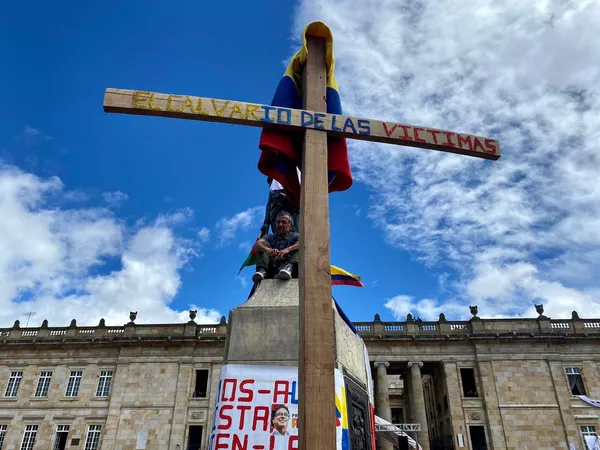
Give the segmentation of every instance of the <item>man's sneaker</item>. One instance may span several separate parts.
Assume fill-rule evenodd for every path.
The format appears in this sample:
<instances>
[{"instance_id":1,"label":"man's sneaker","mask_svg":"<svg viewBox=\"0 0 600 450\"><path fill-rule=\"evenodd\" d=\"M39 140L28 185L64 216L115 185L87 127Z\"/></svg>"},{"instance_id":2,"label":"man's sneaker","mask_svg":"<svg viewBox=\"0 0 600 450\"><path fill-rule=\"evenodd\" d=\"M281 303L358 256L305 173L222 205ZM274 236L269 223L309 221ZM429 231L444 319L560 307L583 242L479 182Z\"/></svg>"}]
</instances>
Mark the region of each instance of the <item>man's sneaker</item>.
<instances>
[{"instance_id":1,"label":"man's sneaker","mask_svg":"<svg viewBox=\"0 0 600 450\"><path fill-rule=\"evenodd\" d=\"M266 271L262 268L257 268L257 269L253 276L252 277L252 281L255 283L257 283L265 279L266 275Z\"/></svg>"},{"instance_id":2,"label":"man's sneaker","mask_svg":"<svg viewBox=\"0 0 600 450\"><path fill-rule=\"evenodd\" d=\"M287 280L291 279L292 275L292 265L288 263L288 264L283 265L280 269L278 273L274 278L276 279L283 280Z\"/></svg>"}]
</instances>

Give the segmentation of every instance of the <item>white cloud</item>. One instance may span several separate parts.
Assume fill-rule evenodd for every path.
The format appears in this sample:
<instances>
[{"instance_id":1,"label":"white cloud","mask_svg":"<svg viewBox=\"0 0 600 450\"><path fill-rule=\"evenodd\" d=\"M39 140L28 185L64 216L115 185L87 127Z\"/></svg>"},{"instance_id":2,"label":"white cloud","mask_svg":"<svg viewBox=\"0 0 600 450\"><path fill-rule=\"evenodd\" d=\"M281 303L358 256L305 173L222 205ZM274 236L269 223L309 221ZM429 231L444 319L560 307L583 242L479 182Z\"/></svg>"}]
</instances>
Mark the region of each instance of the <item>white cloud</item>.
<instances>
[{"instance_id":1,"label":"white cloud","mask_svg":"<svg viewBox=\"0 0 600 450\"><path fill-rule=\"evenodd\" d=\"M210 231L208 228L204 227L197 232L197 236L200 242L204 243L208 241L210 238Z\"/></svg>"},{"instance_id":2,"label":"white cloud","mask_svg":"<svg viewBox=\"0 0 600 450\"><path fill-rule=\"evenodd\" d=\"M161 214L156 220L157 224L162 226L171 227L179 226L185 224L193 218L193 210L188 207L179 209L174 212L165 214Z\"/></svg>"},{"instance_id":3,"label":"white cloud","mask_svg":"<svg viewBox=\"0 0 600 450\"><path fill-rule=\"evenodd\" d=\"M517 263L513 265L502 269L487 264L479 266L476 270L476 277L468 283L467 288L468 293L473 299L478 300L495 299L508 302L514 297L517 289L529 280L532 280L536 272L536 268L530 264L522 263Z\"/></svg>"},{"instance_id":4,"label":"white cloud","mask_svg":"<svg viewBox=\"0 0 600 450\"><path fill-rule=\"evenodd\" d=\"M37 142L49 140L52 138L39 130L31 126L26 125L22 132L15 136L13 140L23 142L25 145L30 146Z\"/></svg>"},{"instance_id":5,"label":"white cloud","mask_svg":"<svg viewBox=\"0 0 600 450\"><path fill-rule=\"evenodd\" d=\"M169 305L179 290L181 283L179 272L191 258L196 257L196 250L191 243L178 237L169 225L180 223L182 212L160 216L157 220L131 228L121 221L109 209L98 207L69 209L58 207L64 193L63 186L58 178L43 179L9 166L0 166L0 278L0 326L9 326L26 311L35 311L39 320L48 319L51 326L65 326L74 318L82 325L96 324L102 316L109 325L126 323L130 310L138 310L138 323L179 321L188 313L172 309ZM217 311L199 308L198 322L215 322L221 316Z\"/></svg>"},{"instance_id":6,"label":"white cloud","mask_svg":"<svg viewBox=\"0 0 600 450\"><path fill-rule=\"evenodd\" d=\"M449 302L441 303L433 299L426 298L416 301L412 296L402 295L398 295L385 302L384 306L391 311L395 319L401 321L405 321L409 312L415 320L419 318L426 321L438 321L440 313L457 317L465 318L469 309L456 302Z\"/></svg>"},{"instance_id":7,"label":"white cloud","mask_svg":"<svg viewBox=\"0 0 600 450\"><path fill-rule=\"evenodd\" d=\"M413 297L405 295L398 295L389 300L385 303L385 307L391 310L394 316L398 320L405 320L407 315L413 310Z\"/></svg>"},{"instance_id":8,"label":"white cloud","mask_svg":"<svg viewBox=\"0 0 600 450\"><path fill-rule=\"evenodd\" d=\"M574 304L587 315L598 313L598 298L590 293L600 291L600 232L600 65L600 42L596 37L595 26L600 20L600 3L591 1L569 2L520 2L509 0L493 2L433 0L421 3L408 0L302 0L297 7L295 37L310 20L322 20L332 28L335 42L336 70L346 114L447 129L493 137L500 141L503 157L495 162L430 151L354 141L350 141L350 155L355 178L372 189L372 204L368 214L383 232L390 245L412 254L426 265L451 274L458 284L442 280L450 300L440 302L445 313L459 303L468 314L468 304L477 299L481 316L531 314L533 303L546 303L546 313L566 315ZM406 298L393 304L397 310L407 310Z\"/></svg>"},{"instance_id":9,"label":"white cloud","mask_svg":"<svg viewBox=\"0 0 600 450\"><path fill-rule=\"evenodd\" d=\"M238 279L240 283L242 288L245 289L247 288L249 284L249 280L248 277L242 276L237 276L237 280Z\"/></svg>"},{"instance_id":10,"label":"white cloud","mask_svg":"<svg viewBox=\"0 0 600 450\"><path fill-rule=\"evenodd\" d=\"M128 194L118 191L113 192L106 192L102 194L104 200L109 206L117 208L121 206L121 204L129 198Z\"/></svg>"},{"instance_id":11,"label":"white cloud","mask_svg":"<svg viewBox=\"0 0 600 450\"><path fill-rule=\"evenodd\" d=\"M252 225L257 226L257 233L258 231L257 220L261 212L264 212L264 207L260 206L257 206L238 213L231 217L220 219L216 225L217 231L219 235L218 242L218 246L222 247L230 244L235 237L238 231L247 231Z\"/></svg>"},{"instance_id":12,"label":"white cloud","mask_svg":"<svg viewBox=\"0 0 600 450\"><path fill-rule=\"evenodd\" d=\"M572 311L577 310L585 317L600 317L600 303L596 300L597 293L569 288L556 281L550 281L538 278L539 270L531 264L517 263L501 267L485 264L477 267L475 277L467 285L467 291L473 299L484 305L483 316L487 315L486 311L494 311L496 315L510 316L519 313L532 317L538 316L532 307L533 303L544 303L545 315L552 317L570 317ZM523 311L517 306L523 298L528 301L528 308Z\"/></svg>"},{"instance_id":13,"label":"white cloud","mask_svg":"<svg viewBox=\"0 0 600 450\"><path fill-rule=\"evenodd\" d=\"M250 251L254 243L248 240L242 242L238 245L239 249L243 250L244 251Z\"/></svg>"}]
</instances>

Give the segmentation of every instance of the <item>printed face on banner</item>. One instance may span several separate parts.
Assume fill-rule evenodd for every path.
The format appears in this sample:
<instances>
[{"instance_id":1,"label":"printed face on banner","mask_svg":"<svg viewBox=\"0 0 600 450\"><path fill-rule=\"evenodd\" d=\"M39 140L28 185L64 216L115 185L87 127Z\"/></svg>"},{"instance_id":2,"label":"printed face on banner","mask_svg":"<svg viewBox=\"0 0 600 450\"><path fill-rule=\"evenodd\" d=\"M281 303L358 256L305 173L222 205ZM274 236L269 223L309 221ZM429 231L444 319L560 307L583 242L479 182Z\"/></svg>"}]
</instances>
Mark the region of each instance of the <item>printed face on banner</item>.
<instances>
[{"instance_id":1,"label":"printed face on banner","mask_svg":"<svg viewBox=\"0 0 600 450\"><path fill-rule=\"evenodd\" d=\"M298 398L297 367L280 367L233 365L224 365L222 371L209 448L215 450L296 450L298 446Z\"/></svg>"}]
</instances>

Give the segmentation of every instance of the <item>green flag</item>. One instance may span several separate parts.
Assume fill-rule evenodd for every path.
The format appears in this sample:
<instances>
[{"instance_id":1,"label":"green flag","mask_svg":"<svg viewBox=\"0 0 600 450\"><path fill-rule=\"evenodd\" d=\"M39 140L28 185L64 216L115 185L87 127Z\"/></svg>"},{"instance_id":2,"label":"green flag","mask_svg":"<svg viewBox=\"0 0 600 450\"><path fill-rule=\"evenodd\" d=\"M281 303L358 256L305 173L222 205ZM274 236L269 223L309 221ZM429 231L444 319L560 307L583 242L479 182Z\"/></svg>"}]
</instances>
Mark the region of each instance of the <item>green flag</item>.
<instances>
[{"instance_id":1,"label":"green flag","mask_svg":"<svg viewBox=\"0 0 600 450\"><path fill-rule=\"evenodd\" d=\"M246 267L248 266L252 266L256 264L256 255L255 253L252 249L246 259L241 266L238 272L238 276L242 270ZM255 240L257 241L262 237L260 236Z\"/></svg>"}]
</instances>

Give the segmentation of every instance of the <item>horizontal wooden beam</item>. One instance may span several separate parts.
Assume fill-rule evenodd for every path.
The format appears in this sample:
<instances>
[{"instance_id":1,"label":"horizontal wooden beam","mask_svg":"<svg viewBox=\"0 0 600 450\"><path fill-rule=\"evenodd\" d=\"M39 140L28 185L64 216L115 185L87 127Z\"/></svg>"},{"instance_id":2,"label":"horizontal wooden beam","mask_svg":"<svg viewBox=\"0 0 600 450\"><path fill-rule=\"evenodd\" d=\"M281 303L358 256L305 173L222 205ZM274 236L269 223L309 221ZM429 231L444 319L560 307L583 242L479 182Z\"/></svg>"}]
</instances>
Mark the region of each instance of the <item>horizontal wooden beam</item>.
<instances>
[{"instance_id":1,"label":"horizontal wooden beam","mask_svg":"<svg viewBox=\"0 0 600 450\"><path fill-rule=\"evenodd\" d=\"M322 130L334 136L442 151L493 160L500 159L500 148L497 140L468 134L404 124L303 110L286 108L228 100L190 96L108 88L105 93L103 108L105 112L166 117L227 123L251 126L281 128L290 130L313 129Z\"/></svg>"}]
</instances>

